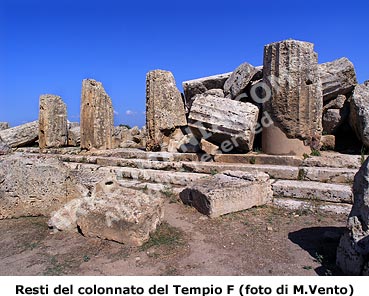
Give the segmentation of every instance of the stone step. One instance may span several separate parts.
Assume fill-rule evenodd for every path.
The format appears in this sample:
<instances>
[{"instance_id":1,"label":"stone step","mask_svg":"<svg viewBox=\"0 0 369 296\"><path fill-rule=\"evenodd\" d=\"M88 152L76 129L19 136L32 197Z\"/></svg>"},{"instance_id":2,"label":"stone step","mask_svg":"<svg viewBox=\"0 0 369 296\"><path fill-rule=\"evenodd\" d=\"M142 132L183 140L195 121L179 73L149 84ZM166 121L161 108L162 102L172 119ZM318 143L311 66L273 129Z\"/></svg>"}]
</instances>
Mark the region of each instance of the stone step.
<instances>
[{"instance_id":1,"label":"stone step","mask_svg":"<svg viewBox=\"0 0 369 296\"><path fill-rule=\"evenodd\" d=\"M279 197L283 197L301 199L305 199L313 201L325 201L337 203L342 203L353 204L353 195L352 191L351 186L347 185L337 184L333 184L310 181L303 181L281 180L277 180L272 183L272 187L274 196Z\"/></svg>"},{"instance_id":2,"label":"stone step","mask_svg":"<svg viewBox=\"0 0 369 296\"><path fill-rule=\"evenodd\" d=\"M208 176L208 174L188 172L169 171L134 168L130 167L102 166L94 164L74 163L66 162L64 163L72 169L83 168L90 170L95 170L110 172L116 175L119 181L132 180L142 183L158 183L161 185L159 189L169 186L183 188L187 186L192 182ZM310 181L282 180L272 180L272 185L273 195L276 197L282 197L293 198L316 201L325 201L339 203L352 203L352 191L350 185L332 184Z\"/></svg>"},{"instance_id":3,"label":"stone step","mask_svg":"<svg viewBox=\"0 0 369 296\"><path fill-rule=\"evenodd\" d=\"M271 165L277 165L301 167L317 167L336 168L359 169L361 165L362 161L366 159L367 155L351 155L328 151L322 151L320 156L308 156L304 159L296 156L280 155L269 155L260 153L250 152L246 154L218 154L214 156L215 163L246 164ZM63 148L53 148L41 151L46 154L71 155L75 155L89 157L93 156L106 157L113 157L127 159L138 159L158 161L171 161L175 162L182 161L198 161L202 158L200 154L190 153L149 152L143 150L131 148L122 148L107 150L100 150L85 152L81 152L80 148L76 147L67 147ZM31 153L41 153L40 149L36 147L24 147L16 149L18 152Z\"/></svg>"},{"instance_id":4,"label":"stone step","mask_svg":"<svg viewBox=\"0 0 369 296\"><path fill-rule=\"evenodd\" d=\"M219 173L228 170L237 170L247 172L264 172L270 175L272 179L300 180L324 182L337 183L352 183L357 170L355 169L328 168L320 167L300 167L276 165L241 164L208 162L181 162L155 161L139 159L125 159L113 157L82 156L80 155L59 155L59 160L70 162L91 163L103 166L110 166L131 167L143 169L149 169L171 171L177 171L210 174Z\"/></svg>"},{"instance_id":5,"label":"stone step","mask_svg":"<svg viewBox=\"0 0 369 296\"><path fill-rule=\"evenodd\" d=\"M272 204L273 206L290 210L295 211L297 215L304 215L310 212L326 212L330 213L339 214L349 215L352 208L352 204L339 203L323 202L319 202L306 200L302 200L287 198L282 198L274 197Z\"/></svg>"}]
</instances>

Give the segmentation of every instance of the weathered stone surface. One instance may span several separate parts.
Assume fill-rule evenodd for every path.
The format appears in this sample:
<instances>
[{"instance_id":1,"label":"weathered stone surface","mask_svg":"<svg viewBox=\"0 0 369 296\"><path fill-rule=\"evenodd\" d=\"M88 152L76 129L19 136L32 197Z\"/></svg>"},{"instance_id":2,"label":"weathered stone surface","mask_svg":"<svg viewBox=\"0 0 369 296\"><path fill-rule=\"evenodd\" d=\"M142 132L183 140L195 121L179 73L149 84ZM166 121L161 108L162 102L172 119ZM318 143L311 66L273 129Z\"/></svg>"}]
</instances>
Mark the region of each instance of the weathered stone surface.
<instances>
[{"instance_id":1,"label":"weathered stone surface","mask_svg":"<svg viewBox=\"0 0 369 296\"><path fill-rule=\"evenodd\" d=\"M347 99L345 95L338 95L338 96L330 101L326 104L325 104L323 108L323 112L324 112L329 109L340 109L344 107L344 103L345 103Z\"/></svg>"},{"instance_id":2,"label":"weathered stone surface","mask_svg":"<svg viewBox=\"0 0 369 296\"><path fill-rule=\"evenodd\" d=\"M272 165L295 166L300 166L302 163L302 158L294 156L286 155L269 155L257 153L251 153L246 154L223 154L215 155L214 160L217 162L231 163L240 164L244 163L249 164L264 164Z\"/></svg>"},{"instance_id":3,"label":"weathered stone surface","mask_svg":"<svg viewBox=\"0 0 369 296\"><path fill-rule=\"evenodd\" d=\"M337 130L345 121L348 118L349 112L348 108L343 108L341 109L328 109L324 114L322 120L323 127L323 131L328 134L334 134Z\"/></svg>"},{"instance_id":4,"label":"weathered stone surface","mask_svg":"<svg viewBox=\"0 0 369 296\"><path fill-rule=\"evenodd\" d=\"M335 148L335 136L333 135L323 135L321 138L321 149L324 150L334 150Z\"/></svg>"},{"instance_id":5,"label":"weathered stone surface","mask_svg":"<svg viewBox=\"0 0 369 296\"><path fill-rule=\"evenodd\" d=\"M321 151L321 156L311 156L307 158L303 161L303 166L314 167L312 166L318 167L322 167L343 168L352 168L359 169L361 166L360 155L356 155L342 154L335 152L331 152Z\"/></svg>"},{"instance_id":6,"label":"weathered stone surface","mask_svg":"<svg viewBox=\"0 0 369 296\"><path fill-rule=\"evenodd\" d=\"M17 126L1 131L0 132L0 136L4 142L8 145L13 148L34 144L38 138L38 132L39 124L37 120L32 122L28 123Z\"/></svg>"},{"instance_id":7,"label":"weathered stone surface","mask_svg":"<svg viewBox=\"0 0 369 296\"><path fill-rule=\"evenodd\" d=\"M208 141L213 143L219 145L223 152L228 152L234 150L243 152L252 150L259 109L251 103L245 103L216 97L207 95L197 95L192 105L188 120L188 124L196 138L204 138Z\"/></svg>"},{"instance_id":8,"label":"weathered stone surface","mask_svg":"<svg viewBox=\"0 0 369 296\"><path fill-rule=\"evenodd\" d=\"M271 200L272 194L269 177L267 174L261 173L249 174L244 172L228 171L222 174L218 174L214 176L209 176L195 182L179 194L183 202L196 208L201 213L213 217L217 217L229 213L244 210L255 206L259 206L265 204Z\"/></svg>"},{"instance_id":9,"label":"weathered stone surface","mask_svg":"<svg viewBox=\"0 0 369 296\"><path fill-rule=\"evenodd\" d=\"M203 93L206 95L210 95L218 97L224 98L225 94L224 96L224 91L221 89L209 89L211 90L207 90L207 91Z\"/></svg>"},{"instance_id":10,"label":"weathered stone surface","mask_svg":"<svg viewBox=\"0 0 369 296\"><path fill-rule=\"evenodd\" d=\"M146 242L149 238L150 233L154 232L161 221L163 217L163 201L160 197L152 195L148 195L141 191L131 189L120 186L114 179L108 179L97 184L90 198L86 198L77 211L77 224L82 233L86 236L93 237L97 237L131 245L139 246Z\"/></svg>"},{"instance_id":11,"label":"weathered stone surface","mask_svg":"<svg viewBox=\"0 0 369 296\"><path fill-rule=\"evenodd\" d=\"M226 81L224 85L224 92L225 96L229 95L231 99L234 99L242 93L244 92L247 86L256 75L258 79L262 78L262 73L255 67L248 63L243 63L235 69L231 75Z\"/></svg>"},{"instance_id":12,"label":"weathered stone surface","mask_svg":"<svg viewBox=\"0 0 369 296\"><path fill-rule=\"evenodd\" d=\"M304 142L304 144L315 149L318 148L322 131L322 113L323 105L321 84L317 59L317 55L314 51L314 45L311 43L292 40L287 40L266 45L264 49L264 57L263 80L270 89L271 93L271 98L264 103L264 107L271 117L277 127L290 138L297 138Z\"/></svg>"},{"instance_id":13,"label":"weathered stone surface","mask_svg":"<svg viewBox=\"0 0 369 296\"><path fill-rule=\"evenodd\" d=\"M309 199L316 200L332 202L343 203L352 203L352 192L351 187L347 185L337 184L330 184L311 181L304 181L282 180L278 180L272 184L273 192L275 196L293 198Z\"/></svg>"},{"instance_id":14,"label":"weathered stone surface","mask_svg":"<svg viewBox=\"0 0 369 296\"><path fill-rule=\"evenodd\" d=\"M307 210L314 212L324 212L344 215L348 215L351 208L351 204L342 204L325 202L323 203L318 203L315 201L290 199L288 198L279 198L275 197L273 200L273 205L280 208L283 208L294 211L301 211L302 209Z\"/></svg>"},{"instance_id":15,"label":"weathered stone surface","mask_svg":"<svg viewBox=\"0 0 369 296\"><path fill-rule=\"evenodd\" d=\"M223 89L225 81L231 76L232 72L221 74L200 78L183 82L182 84L186 101L186 104L189 109L191 106L192 99L195 95L200 94L202 94L209 90L214 89Z\"/></svg>"},{"instance_id":16,"label":"weathered stone surface","mask_svg":"<svg viewBox=\"0 0 369 296\"><path fill-rule=\"evenodd\" d=\"M75 147L80 145L80 143L81 131L80 126L76 126L71 128L68 130L68 146L75 146Z\"/></svg>"},{"instance_id":17,"label":"weathered stone surface","mask_svg":"<svg viewBox=\"0 0 369 296\"><path fill-rule=\"evenodd\" d=\"M87 189L72 178L68 167L56 159L41 157L26 157L19 154L14 154L0 158L0 219L9 218L15 218L25 216L37 216L41 215L48 216L52 212L58 209L67 202L73 199L87 194Z\"/></svg>"},{"instance_id":18,"label":"weathered stone surface","mask_svg":"<svg viewBox=\"0 0 369 296\"><path fill-rule=\"evenodd\" d=\"M61 97L54 95L47 94L45 95L41 95L39 99L39 146L41 149L48 148L54 148L66 146L68 140L67 136L68 132L67 121L67 111L66 104L63 102Z\"/></svg>"},{"instance_id":19,"label":"weathered stone surface","mask_svg":"<svg viewBox=\"0 0 369 296\"><path fill-rule=\"evenodd\" d=\"M146 146L147 150L152 151L161 150L163 148L163 139L165 136L170 137L170 135L176 128L187 125L184 104L180 93L176 86L175 80L171 72L162 70L155 70L147 73L146 80L146 118L147 140Z\"/></svg>"},{"instance_id":20,"label":"weathered stone surface","mask_svg":"<svg viewBox=\"0 0 369 296\"><path fill-rule=\"evenodd\" d=\"M89 150L93 148L98 149L111 149L113 144L112 141L112 137L114 125L114 118L112 101L104 89L102 83L91 79L85 79L82 83L81 110L81 114L80 118L81 122L81 148Z\"/></svg>"},{"instance_id":21,"label":"weathered stone surface","mask_svg":"<svg viewBox=\"0 0 369 296\"><path fill-rule=\"evenodd\" d=\"M356 85L353 95L350 102L350 125L359 139L362 141L365 146L369 147L369 86L363 85Z\"/></svg>"},{"instance_id":22,"label":"weathered stone surface","mask_svg":"<svg viewBox=\"0 0 369 296\"><path fill-rule=\"evenodd\" d=\"M343 95L348 93L352 91L357 83L356 75L354 67L352 63L346 58L341 58L334 61L325 63L319 65L319 69L322 85L322 89L323 93L324 101L334 98L341 94Z\"/></svg>"},{"instance_id":23,"label":"weathered stone surface","mask_svg":"<svg viewBox=\"0 0 369 296\"><path fill-rule=\"evenodd\" d=\"M0 122L0 131L3 130L10 128L9 123L7 122Z\"/></svg>"},{"instance_id":24,"label":"weathered stone surface","mask_svg":"<svg viewBox=\"0 0 369 296\"><path fill-rule=\"evenodd\" d=\"M354 177L357 172L357 169L341 168L334 168L312 167L299 167L299 179L309 181L313 181L327 183L333 183L352 184L354 180Z\"/></svg>"},{"instance_id":25,"label":"weathered stone surface","mask_svg":"<svg viewBox=\"0 0 369 296\"><path fill-rule=\"evenodd\" d=\"M0 155L3 155L8 154L12 151L10 147L1 139L1 136L0 138Z\"/></svg>"},{"instance_id":26,"label":"weathered stone surface","mask_svg":"<svg viewBox=\"0 0 369 296\"><path fill-rule=\"evenodd\" d=\"M213 156L217 154L221 153L219 146L215 145L212 143L204 139L201 139L200 144L200 146L201 150L202 150L209 155Z\"/></svg>"},{"instance_id":27,"label":"weathered stone surface","mask_svg":"<svg viewBox=\"0 0 369 296\"><path fill-rule=\"evenodd\" d=\"M86 199L81 197L82 198L77 198L72 200L68 202L61 208L55 212L51 213L51 217L48 222L48 227L56 230L63 231L71 231L78 232L77 225L77 212L82 204Z\"/></svg>"},{"instance_id":28,"label":"weathered stone surface","mask_svg":"<svg viewBox=\"0 0 369 296\"><path fill-rule=\"evenodd\" d=\"M354 198L354 204L348 219L347 228L341 239L340 244L337 250L337 264L346 275L358 275L367 274L367 267L369 263L369 157L364 163L357 174L356 174L353 188Z\"/></svg>"}]
</instances>

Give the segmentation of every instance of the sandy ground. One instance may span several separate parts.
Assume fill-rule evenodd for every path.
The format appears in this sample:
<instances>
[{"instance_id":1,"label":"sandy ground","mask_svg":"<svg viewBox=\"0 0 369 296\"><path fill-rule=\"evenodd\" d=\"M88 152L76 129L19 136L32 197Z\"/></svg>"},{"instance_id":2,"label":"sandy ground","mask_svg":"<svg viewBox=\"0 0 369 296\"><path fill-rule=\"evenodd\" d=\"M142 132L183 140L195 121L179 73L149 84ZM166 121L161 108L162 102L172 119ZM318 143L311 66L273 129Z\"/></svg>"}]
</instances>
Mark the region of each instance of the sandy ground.
<instances>
[{"instance_id":1,"label":"sandy ground","mask_svg":"<svg viewBox=\"0 0 369 296\"><path fill-rule=\"evenodd\" d=\"M47 228L47 219L43 217L25 218L0 221L0 275L333 275L340 275L334 263L336 250L347 216L323 213L295 212L268 207L256 208L210 220L196 211L179 203L168 202L165 209L166 215L165 221L148 243L141 247L131 247L113 242L85 237L78 233L53 232Z\"/></svg>"}]
</instances>

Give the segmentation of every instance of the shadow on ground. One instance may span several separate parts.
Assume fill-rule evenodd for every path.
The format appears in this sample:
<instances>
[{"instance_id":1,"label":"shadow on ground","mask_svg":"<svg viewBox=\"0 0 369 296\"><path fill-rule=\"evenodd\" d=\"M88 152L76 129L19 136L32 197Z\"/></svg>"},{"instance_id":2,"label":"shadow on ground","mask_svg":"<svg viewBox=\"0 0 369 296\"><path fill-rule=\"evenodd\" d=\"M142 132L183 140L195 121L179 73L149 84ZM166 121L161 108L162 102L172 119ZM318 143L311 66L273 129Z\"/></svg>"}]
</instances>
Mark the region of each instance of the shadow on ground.
<instances>
[{"instance_id":1,"label":"shadow on ground","mask_svg":"<svg viewBox=\"0 0 369 296\"><path fill-rule=\"evenodd\" d=\"M306 251L322 266L315 268L315 272L319 275L343 275L339 269L336 265L336 256L337 248L339 244L340 238L344 231L345 227L313 227L309 228L304 228L300 230L293 232L289 233L288 237L291 241L299 246Z\"/></svg>"}]
</instances>

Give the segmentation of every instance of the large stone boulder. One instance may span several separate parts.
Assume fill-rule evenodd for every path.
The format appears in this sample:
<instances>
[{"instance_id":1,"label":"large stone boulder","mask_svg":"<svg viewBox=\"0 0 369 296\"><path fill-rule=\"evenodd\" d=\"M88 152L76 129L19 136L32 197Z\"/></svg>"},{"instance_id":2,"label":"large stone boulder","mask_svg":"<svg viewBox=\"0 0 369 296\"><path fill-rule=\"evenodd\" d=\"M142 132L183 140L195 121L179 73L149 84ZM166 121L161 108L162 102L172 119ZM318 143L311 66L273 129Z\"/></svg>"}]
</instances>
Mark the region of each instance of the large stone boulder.
<instances>
[{"instance_id":1,"label":"large stone boulder","mask_svg":"<svg viewBox=\"0 0 369 296\"><path fill-rule=\"evenodd\" d=\"M4 142L8 145L13 148L30 145L34 144L38 138L38 132L39 126L38 121L34 121L29 123L24 124L0 131L0 136Z\"/></svg>"},{"instance_id":2,"label":"large stone boulder","mask_svg":"<svg viewBox=\"0 0 369 296\"><path fill-rule=\"evenodd\" d=\"M201 213L212 217L216 217L230 213L239 211L266 204L271 200L273 194L268 174L257 172L252 174L243 172L233 171L226 171L226 172L200 179L196 181L181 192L180 197L184 204L190 205L194 207Z\"/></svg>"},{"instance_id":3,"label":"large stone boulder","mask_svg":"<svg viewBox=\"0 0 369 296\"><path fill-rule=\"evenodd\" d=\"M232 72L228 72L230 73L219 74L201 78L185 81L182 84L184 92L186 103L187 108L190 109L192 101L194 96L198 94L202 94L210 90L215 89L223 89L225 83L227 79L231 76Z\"/></svg>"},{"instance_id":4,"label":"large stone boulder","mask_svg":"<svg viewBox=\"0 0 369 296\"><path fill-rule=\"evenodd\" d=\"M154 232L163 219L163 199L152 194L148 195L142 191L126 188L120 185L113 179L108 179L97 184L90 198L85 198L76 211L76 222L83 235L91 237L97 237L131 245L138 246L142 245L149 239L150 233Z\"/></svg>"},{"instance_id":5,"label":"large stone boulder","mask_svg":"<svg viewBox=\"0 0 369 296\"><path fill-rule=\"evenodd\" d=\"M354 90L353 95L350 102L350 125L354 131L356 135L363 143L367 147L369 147L369 85L361 84L363 85L357 85Z\"/></svg>"},{"instance_id":6,"label":"large stone boulder","mask_svg":"<svg viewBox=\"0 0 369 296\"><path fill-rule=\"evenodd\" d=\"M319 65L319 69L322 85L323 96L325 101L332 99L336 97L341 94L344 95L350 93L354 88L357 83L356 75L355 71L354 66L347 58L341 58L334 61L325 63Z\"/></svg>"},{"instance_id":7,"label":"large stone boulder","mask_svg":"<svg viewBox=\"0 0 369 296\"><path fill-rule=\"evenodd\" d=\"M54 95L47 94L45 95L41 95L39 101L39 146L41 149L48 148L55 148L62 147L67 145L68 138L67 136L68 132L67 121L67 111L66 104L63 102L61 97Z\"/></svg>"},{"instance_id":8,"label":"large stone boulder","mask_svg":"<svg viewBox=\"0 0 369 296\"><path fill-rule=\"evenodd\" d=\"M257 68L248 63L243 63L235 69L231 75L226 81L224 85L224 95L232 99L236 99L239 95L245 92L246 88L252 80L258 79L262 79L262 68Z\"/></svg>"},{"instance_id":9,"label":"large stone boulder","mask_svg":"<svg viewBox=\"0 0 369 296\"><path fill-rule=\"evenodd\" d=\"M27 157L21 154L13 154L8 156L4 156L0 158L0 219L9 218L14 218L26 216L48 216L53 212L72 199L88 194L86 188L78 183L72 177L68 168L61 162L56 159L41 157Z\"/></svg>"},{"instance_id":10,"label":"large stone boulder","mask_svg":"<svg viewBox=\"0 0 369 296\"><path fill-rule=\"evenodd\" d=\"M3 130L10 128L9 123L7 122L0 122L0 131Z\"/></svg>"},{"instance_id":11,"label":"large stone boulder","mask_svg":"<svg viewBox=\"0 0 369 296\"><path fill-rule=\"evenodd\" d=\"M347 228L341 239L337 252L337 264L346 275L368 275L369 259L369 157L364 163L355 177L353 189L354 199L354 204L348 219Z\"/></svg>"},{"instance_id":12,"label":"large stone boulder","mask_svg":"<svg viewBox=\"0 0 369 296\"><path fill-rule=\"evenodd\" d=\"M103 150L112 148L112 137L114 125L114 117L112 101L104 89L102 83L92 79L85 79L82 83L81 110L80 120L81 140L81 148L89 150L94 148Z\"/></svg>"},{"instance_id":13,"label":"large stone boulder","mask_svg":"<svg viewBox=\"0 0 369 296\"><path fill-rule=\"evenodd\" d=\"M155 70L147 73L146 80L146 120L147 140L146 147L148 151L161 150L167 150L164 144L170 141L164 138L170 138L174 131L180 127L187 125L184 104L181 94L176 86L175 80L171 72L162 70Z\"/></svg>"},{"instance_id":14,"label":"large stone boulder","mask_svg":"<svg viewBox=\"0 0 369 296\"><path fill-rule=\"evenodd\" d=\"M195 137L199 139L204 138L210 142L218 145L223 152L229 152L233 150L242 152L246 152L252 150L259 111L257 107L250 103L246 103L217 97L210 95L196 95L191 108L188 119L188 125Z\"/></svg>"},{"instance_id":15,"label":"large stone boulder","mask_svg":"<svg viewBox=\"0 0 369 296\"><path fill-rule=\"evenodd\" d=\"M288 40L265 45L264 52L263 81L265 83L266 93L264 104L264 108L275 124L269 129L264 127L263 134L263 151L272 154L298 154L303 151L305 146L315 149L319 148L321 133L322 135L322 110L323 106L322 91L317 58L317 54L314 51L314 45L311 43L293 40ZM295 140L300 140L300 147L296 147L296 152L288 139ZM271 144L276 138L279 143L278 145ZM286 135L286 138L281 137L282 134Z\"/></svg>"}]
</instances>

